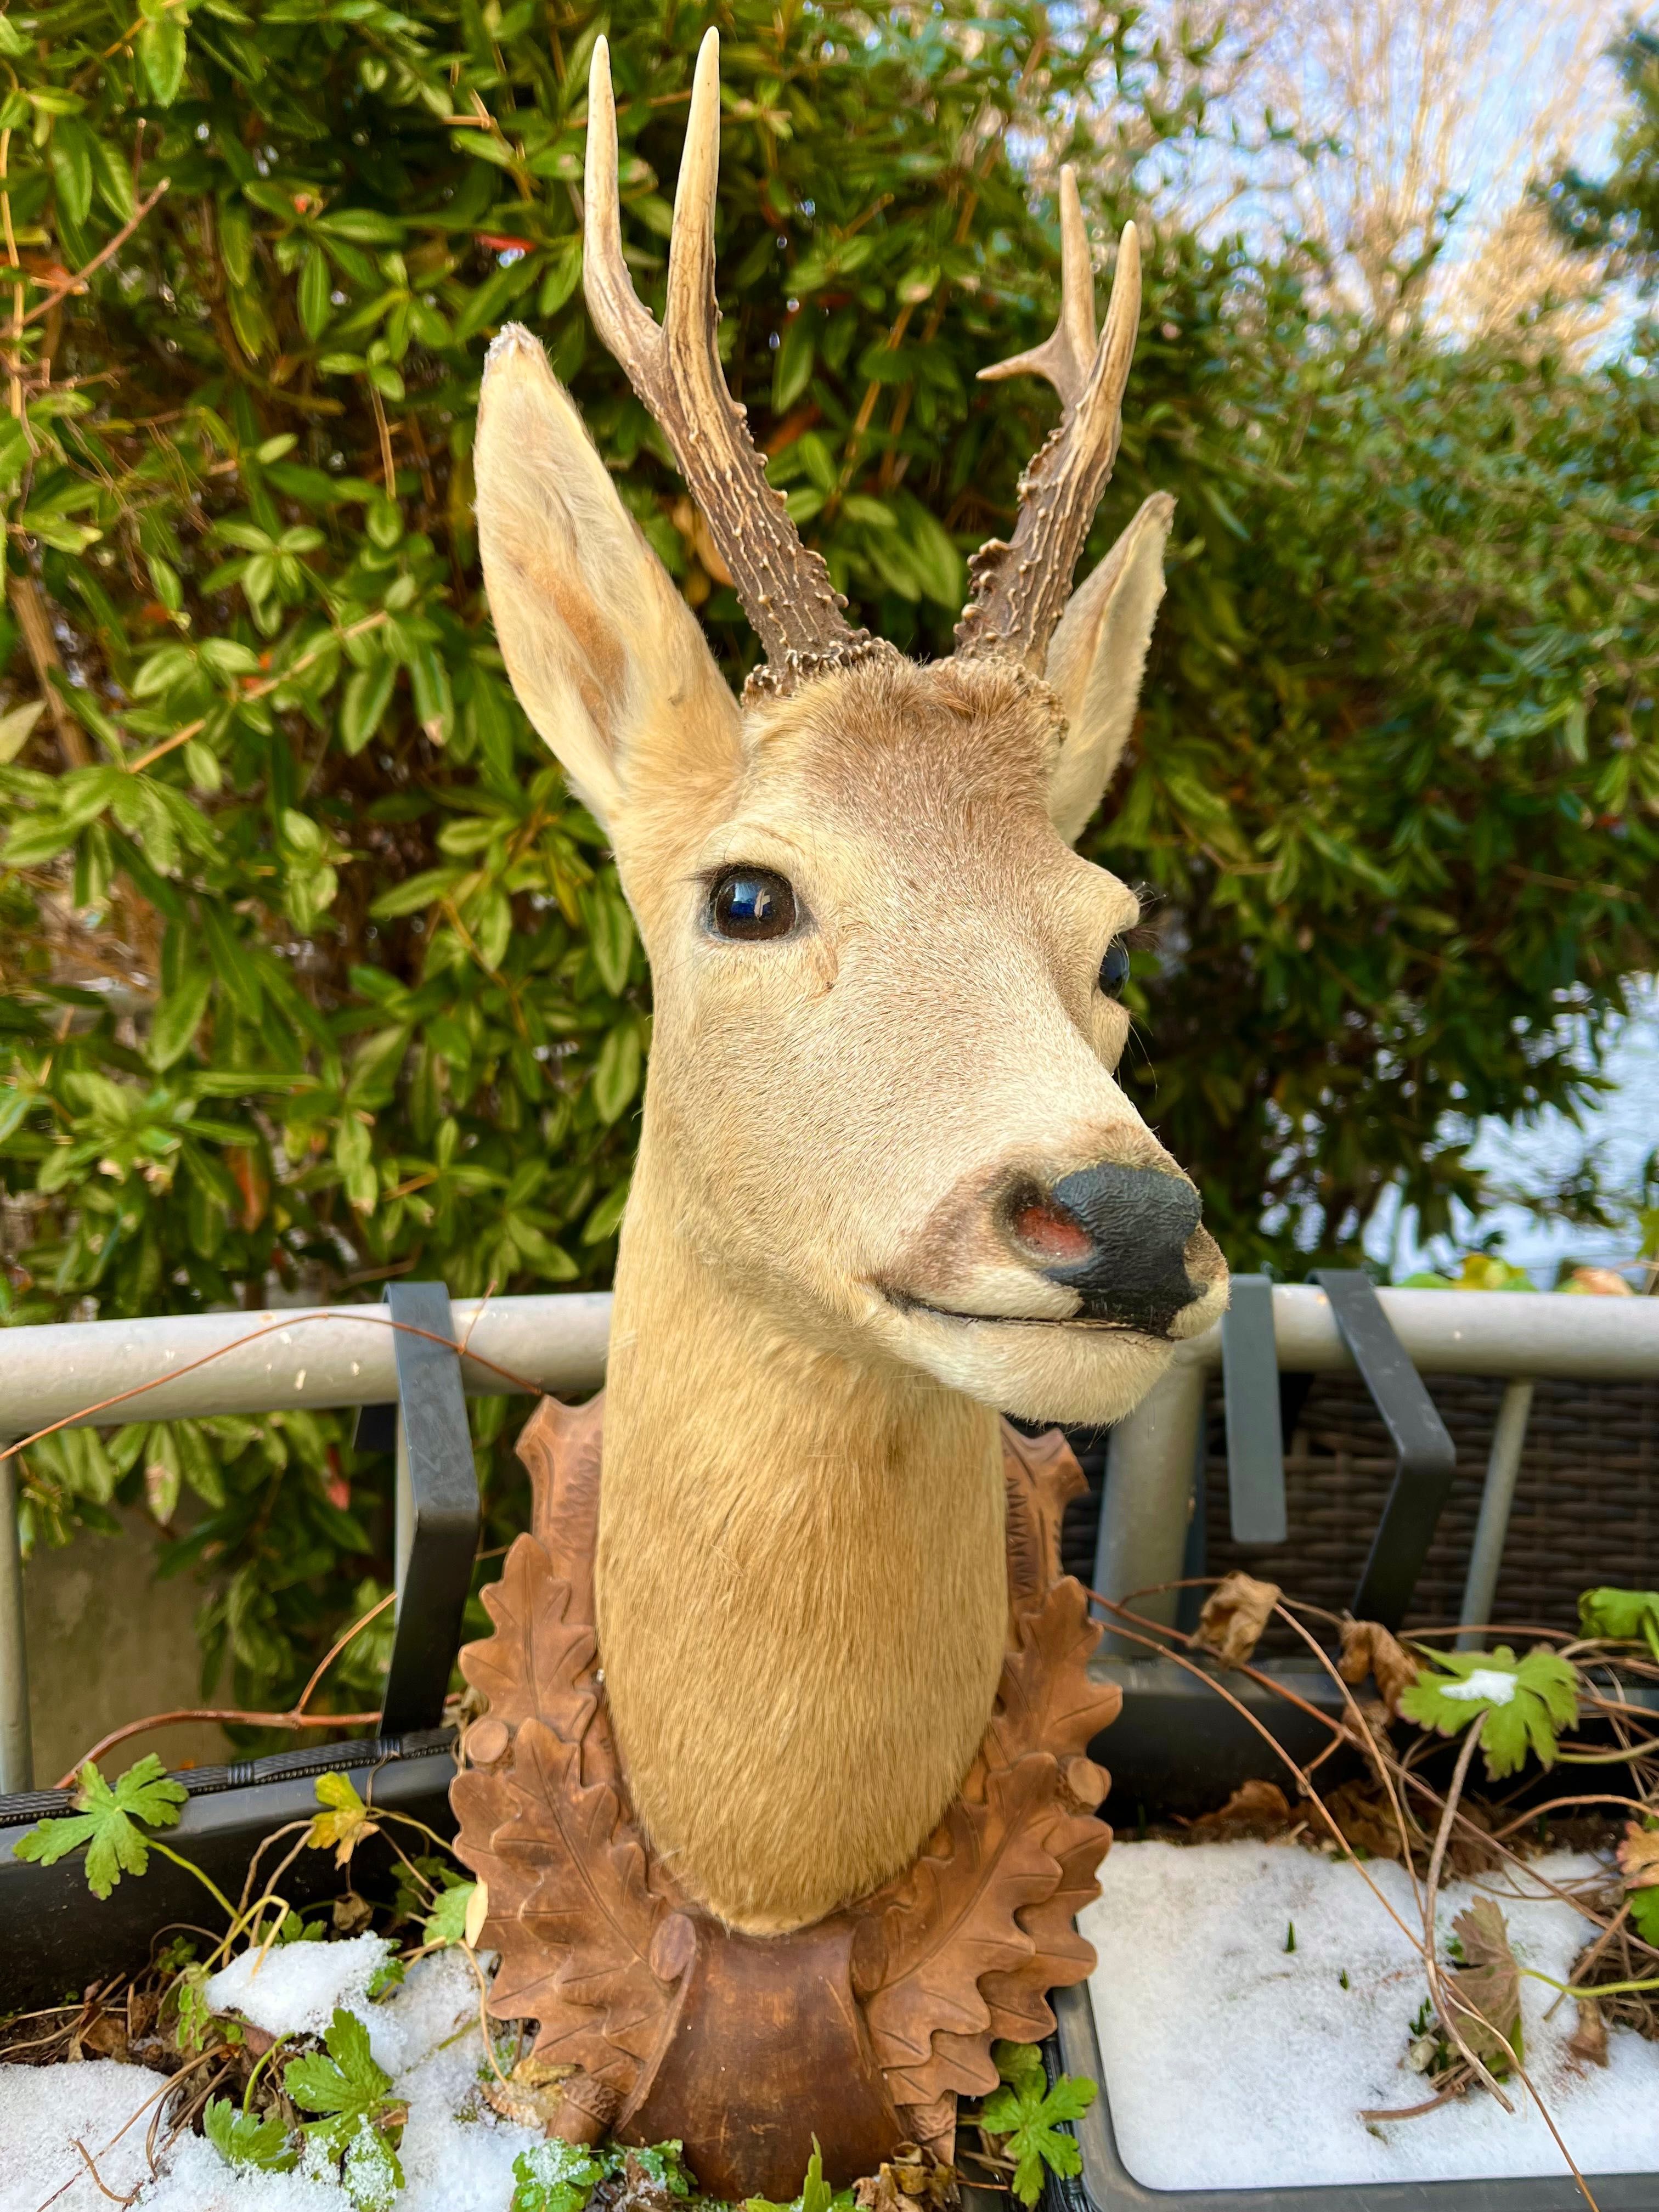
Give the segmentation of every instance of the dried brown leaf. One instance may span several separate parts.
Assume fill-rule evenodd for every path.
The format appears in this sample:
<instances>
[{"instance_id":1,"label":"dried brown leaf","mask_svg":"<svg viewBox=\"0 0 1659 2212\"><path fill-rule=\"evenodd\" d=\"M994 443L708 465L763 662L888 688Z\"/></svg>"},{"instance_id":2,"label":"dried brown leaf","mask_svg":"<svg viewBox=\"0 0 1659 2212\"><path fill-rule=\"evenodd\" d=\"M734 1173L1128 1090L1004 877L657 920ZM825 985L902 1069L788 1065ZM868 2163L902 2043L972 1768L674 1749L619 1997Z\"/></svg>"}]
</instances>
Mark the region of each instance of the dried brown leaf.
<instances>
[{"instance_id":1,"label":"dried brown leaf","mask_svg":"<svg viewBox=\"0 0 1659 2212\"><path fill-rule=\"evenodd\" d=\"M1570 2056L1581 2063L1605 2067L1609 2063L1607 2026L1599 2006L1593 2001L1581 1999L1577 2002L1577 2026L1566 2045Z\"/></svg>"},{"instance_id":2,"label":"dried brown leaf","mask_svg":"<svg viewBox=\"0 0 1659 2212\"><path fill-rule=\"evenodd\" d=\"M487 2078L483 2085L483 2097L496 2112L517 2124L549 2133L564 2100L563 2081L576 2070L568 2063L548 2063L530 2053L518 2061L504 2081Z\"/></svg>"},{"instance_id":3,"label":"dried brown leaf","mask_svg":"<svg viewBox=\"0 0 1659 2212\"><path fill-rule=\"evenodd\" d=\"M1237 1571L1227 1576L1211 1594L1203 1606L1194 1642L1231 1668L1249 1662L1281 1593L1279 1586Z\"/></svg>"},{"instance_id":4,"label":"dried brown leaf","mask_svg":"<svg viewBox=\"0 0 1659 2212\"><path fill-rule=\"evenodd\" d=\"M1326 1796L1326 1805L1351 1850L1361 1856L1401 1861L1404 1853L1400 1826L1383 1791L1375 1781L1357 1779L1344 1784ZM1323 1837L1323 1823L1315 1832Z\"/></svg>"},{"instance_id":5,"label":"dried brown leaf","mask_svg":"<svg viewBox=\"0 0 1659 2212\"><path fill-rule=\"evenodd\" d=\"M954 2166L935 2158L929 2151L913 2144L899 2145L892 2160L881 2165L875 2175L861 2179L853 2185L855 2212L918 2212L918 2208L926 2208L926 2212L942 2212L958 2203L961 2180Z\"/></svg>"},{"instance_id":6,"label":"dried brown leaf","mask_svg":"<svg viewBox=\"0 0 1659 2212\"><path fill-rule=\"evenodd\" d=\"M1193 1820L1193 1831L1212 1836L1224 1832L1230 1836L1274 1834L1291 1824L1292 1810L1282 1790L1274 1783L1253 1778L1235 1789L1224 1806Z\"/></svg>"},{"instance_id":7,"label":"dried brown leaf","mask_svg":"<svg viewBox=\"0 0 1659 2212\"><path fill-rule=\"evenodd\" d=\"M1419 1671L1418 1663L1389 1632L1379 1623L1349 1620L1343 1621L1339 1671L1345 1682L1357 1686L1370 1674L1390 1717L1398 1716L1400 1693L1417 1681Z\"/></svg>"},{"instance_id":8,"label":"dried brown leaf","mask_svg":"<svg viewBox=\"0 0 1659 2212\"><path fill-rule=\"evenodd\" d=\"M1648 1829L1633 1821L1627 1824L1624 1838L1619 1844L1617 1856L1626 1888L1632 1890L1659 1885L1659 1829Z\"/></svg>"},{"instance_id":9,"label":"dried brown leaf","mask_svg":"<svg viewBox=\"0 0 1659 2212\"><path fill-rule=\"evenodd\" d=\"M1454 2025L1471 2051L1491 2069L1506 2069L1522 2053L1519 1970L1510 1947L1504 1913L1492 1899L1480 1896L1453 1921L1453 1931L1461 1944L1465 1963L1443 1982L1452 2021L1443 2022L1449 2028Z\"/></svg>"}]
</instances>

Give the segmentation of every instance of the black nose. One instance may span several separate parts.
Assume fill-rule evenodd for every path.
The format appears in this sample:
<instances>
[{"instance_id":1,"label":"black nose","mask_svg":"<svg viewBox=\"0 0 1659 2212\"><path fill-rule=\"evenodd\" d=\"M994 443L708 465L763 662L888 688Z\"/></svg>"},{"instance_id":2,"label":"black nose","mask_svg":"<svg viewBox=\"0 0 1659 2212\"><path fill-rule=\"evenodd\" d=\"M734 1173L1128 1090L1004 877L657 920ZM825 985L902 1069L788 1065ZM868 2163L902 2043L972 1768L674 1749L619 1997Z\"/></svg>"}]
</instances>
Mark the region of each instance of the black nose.
<instances>
[{"instance_id":1,"label":"black nose","mask_svg":"<svg viewBox=\"0 0 1659 2212\"><path fill-rule=\"evenodd\" d=\"M1175 1316L1203 1293L1185 1271L1184 1249L1200 1219L1200 1200L1190 1182L1158 1170L1103 1163L1065 1176L1052 1189L1052 1200L1085 1230L1094 1249L1079 1258L1043 1269L1048 1279L1079 1291L1083 1316L1115 1322L1161 1336Z\"/></svg>"}]
</instances>

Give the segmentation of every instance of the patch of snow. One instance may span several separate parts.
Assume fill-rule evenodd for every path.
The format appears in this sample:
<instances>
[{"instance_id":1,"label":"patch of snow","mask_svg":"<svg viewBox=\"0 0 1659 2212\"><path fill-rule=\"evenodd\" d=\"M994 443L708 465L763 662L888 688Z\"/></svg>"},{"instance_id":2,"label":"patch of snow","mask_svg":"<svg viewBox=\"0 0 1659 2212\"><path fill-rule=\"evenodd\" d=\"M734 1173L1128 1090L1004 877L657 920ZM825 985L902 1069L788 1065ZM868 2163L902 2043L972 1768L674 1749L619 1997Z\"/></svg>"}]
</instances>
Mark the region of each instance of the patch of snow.
<instances>
[{"instance_id":1,"label":"patch of snow","mask_svg":"<svg viewBox=\"0 0 1659 2212\"><path fill-rule=\"evenodd\" d=\"M260 2173L231 2168L205 2138L191 2134L180 2139L166 2158L164 2177L140 2195L134 2212L356 2212L344 2190L336 2180L314 2176L301 2170L285 2174Z\"/></svg>"},{"instance_id":2,"label":"patch of snow","mask_svg":"<svg viewBox=\"0 0 1659 2212\"><path fill-rule=\"evenodd\" d=\"M542 2139L538 2134L500 2119L482 2097L478 2069L486 2063L475 1974L459 1950L446 1950L415 1962L404 1982L382 2000L369 2003L363 1992L389 1946L372 1936L347 1943L296 1943L271 1953L256 1978L238 1960L210 1984L210 2003L234 2008L272 2033L296 2033L301 2018L315 2023L304 2032L320 2033L341 2002L368 2027L372 2055L390 2075L409 2112L398 2153L407 2186L395 2199L395 2212L509 2212L514 2159ZM206 2140L192 2136L174 2147L161 2179L140 2194L134 2212L353 2212L351 2199L332 2174L305 2169L284 2176L231 2170ZM270 1980L278 1963L301 1953L353 1953L331 1975L315 1964ZM24 2206L0 2198L0 2212L37 2212L39 2196ZM98 2212L104 2201L95 2197L72 2212ZM89 2069L45 2069L39 2078Z\"/></svg>"},{"instance_id":3,"label":"patch of snow","mask_svg":"<svg viewBox=\"0 0 1659 2212\"><path fill-rule=\"evenodd\" d=\"M1506 1705L1514 1699L1520 1679L1516 1674L1492 1668L1476 1668L1461 1680L1436 1683L1443 1695L1455 1701L1486 1701L1494 1705Z\"/></svg>"},{"instance_id":4,"label":"patch of snow","mask_svg":"<svg viewBox=\"0 0 1659 2212\"><path fill-rule=\"evenodd\" d=\"M386 1998L378 2002L350 2005L369 2027L372 2056L394 2078L418 2066L470 2021L476 2033L452 2047L460 2050L465 2044L466 2066L475 2069L481 2056L477 1980L460 1951L449 1948L415 1961L403 1983Z\"/></svg>"},{"instance_id":5,"label":"patch of snow","mask_svg":"<svg viewBox=\"0 0 1659 2212\"><path fill-rule=\"evenodd\" d=\"M1182 1846L1150 1841L1115 1844L1102 1869L1103 1894L1079 1918L1099 1959L1090 1988L1113 2128L1127 2170L1148 2189L1197 2190L1558 2175L1565 2168L1542 2118L1518 2080L1509 2086L1514 2116L1481 2089L1413 2120L1367 2125L1359 2110L1415 2106L1430 2092L1404 2065L1411 2021L1427 1993L1420 1959L1405 1930L1421 1924L1405 1869L1379 1860L1360 1868L1288 1845L1243 1842ZM1575 2158L1587 2173L1659 2172L1659 2045L1614 2029L1606 2069L1579 2064L1565 2049L1577 2021L1570 2001L1545 2021L1554 1991L1522 1977L1526 2066ZM1563 1981L1585 1940L1588 1923L1517 1872L1443 1885L1439 1905L1442 1945L1455 1915L1482 1893L1500 1904L1519 1964ZM1537 1873L1565 1887L1599 1871L1589 1856L1554 1853L1534 1863ZM1368 1876L1406 1925L1401 1929L1367 1886Z\"/></svg>"},{"instance_id":6,"label":"patch of snow","mask_svg":"<svg viewBox=\"0 0 1659 2212\"><path fill-rule=\"evenodd\" d=\"M347 1942L297 1942L274 1947L263 1954L252 1948L240 1954L206 1984L205 2001L216 2014L234 2013L271 2035L323 2033L340 2005L368 2021L374 2009L366 2002L369 1982L394 1948L385 1938L367 1933Z\"/></svg>"},{"instance_id":7,"label":"patch of snow","mask_svg":"<svg viewBox=\"0 0 1659 2212\"><path fill-rule=\"evenodd\" d=\"M169 2077L138 2066L101 2060L36 2068L22 2064L0 2064L0 2212L34 2212L52 2199L52 2212L106 2212L107 2202L75 2147L77 2138L93 2159L105 2187L125 2197L149 2175L145 2148L154 2099L167 2088Z\"/></svg>"}]
</instances>

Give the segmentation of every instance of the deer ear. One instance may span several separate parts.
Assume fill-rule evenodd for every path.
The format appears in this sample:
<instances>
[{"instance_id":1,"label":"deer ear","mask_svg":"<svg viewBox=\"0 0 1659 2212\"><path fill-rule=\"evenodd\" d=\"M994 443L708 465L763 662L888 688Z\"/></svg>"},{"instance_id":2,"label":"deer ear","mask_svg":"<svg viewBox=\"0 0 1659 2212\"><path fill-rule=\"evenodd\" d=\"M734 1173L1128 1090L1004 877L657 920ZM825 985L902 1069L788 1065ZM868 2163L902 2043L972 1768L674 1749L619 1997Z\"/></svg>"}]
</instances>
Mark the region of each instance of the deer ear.
<instances>
[{"instance_id":1,"label":"deer ear","mask_svg":"<svg viewBox=\"0 0 1659 2212\"><path fill-rule=\"evenodd\" d=\"M1129 737L1157 610L1164 594L1163 557L1176 503L1168 494L1155 494L1145 501L1106 557L1072 596L1053 637L1047 660L1047 680L1060 696L1069 726L1050 786L1049 814L1066 842L1074 842L1095 811Z\"/></svg>"},{"instance_id":2,"label":"deer ear","mask_svg":"<svg viewBox=\"0 0 1659 2212\"><path fill-rule=\"evenodd\" d=\"M738 712L693 615L622 501L568 396L552 374L541 346L520 326L507 325L491 346L483 385L475 463L479 541L488 599L513 686L532 725L560 760L577 795L614 835L617 817L664 769L682 789L702 769L727 774L738 760Z\"/></svg>"}]
</instances>

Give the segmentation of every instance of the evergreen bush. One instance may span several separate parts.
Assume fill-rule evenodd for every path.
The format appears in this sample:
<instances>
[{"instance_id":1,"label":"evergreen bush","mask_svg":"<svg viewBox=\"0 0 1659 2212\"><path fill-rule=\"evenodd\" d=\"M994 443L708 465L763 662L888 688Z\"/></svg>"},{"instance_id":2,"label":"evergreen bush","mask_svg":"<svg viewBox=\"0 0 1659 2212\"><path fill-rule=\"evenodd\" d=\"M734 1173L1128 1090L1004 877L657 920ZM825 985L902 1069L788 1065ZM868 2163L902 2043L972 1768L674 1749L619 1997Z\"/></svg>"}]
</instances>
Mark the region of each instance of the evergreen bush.
<instances>
[{"instance_id":1,"label":"evergreen bush","mask_svg":"<svg viewBox=\"0 0 1659 2212\"><path fill-rule=\"evenodd\" d=\"M483 347L509 317L543 335L633 509L738 678L754 650L717 557L652 424L585 322L579 240L587 55L607 27L617 85L628 251L643 294L659 297L692 58L708 21L722 28L725 112L718 239L726 373L798 519L863 620L916 652L948 651L969 550L1011 519L1018 471L1054 419L1044 387L975 384L976 369L1042 336L1054 312L1052 159L1079 158L1100 245L1140 202L1101 112L1131 112L1140 146L1204 130L1138 14L722 3L340 0L57 0L0 15L0 471L9 526L0 731L0 1156L7 1322L264 1304L274 1283L307 1298L369 1297L392 1276L442 1277L457 1295L605 1282L625 1195L650 1008L641 956L604 846L511 698L478 587L469 456ZM1154 240L1122 453L1090 558L1154 486L1181 501L1139 738L1091 849L1151 894L1130 1093L1197 1176L1234 1264L1302 1267L1347 1247L1383 1184L1400 1180L1431 1229L1474 1184L1446 1113L1514 1115L1583 1095L1555 1021L1571 1002L1596 1036L1656 952L1655 626L1650 552L1656 416L1645 378L1372 335L1318 308L1297 261L1164 227ZM24 1534L58 1542L137 1495L170 1527L187 1486L203 1513L172 1562L212 1564L206 1668L261 1705L292 1692L338 1620L388 1573L385 1468L354 1457L334 1417L148 1425L63 1432L26 1455ZM495 1533L519 1517L502 1401L474 1408Z\"/></svg>"}]
</instances>

